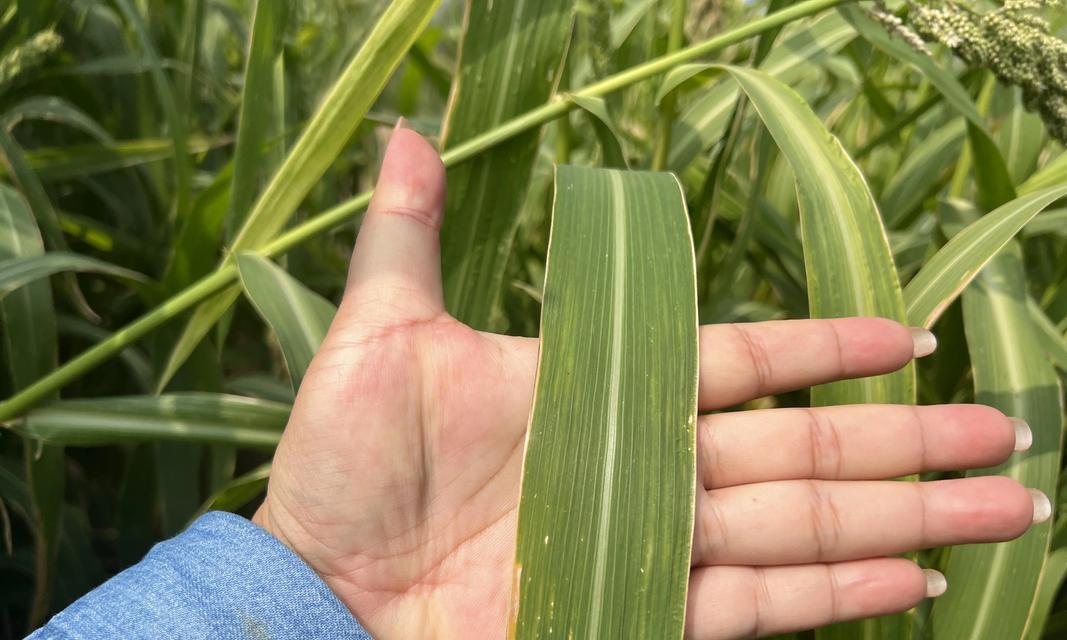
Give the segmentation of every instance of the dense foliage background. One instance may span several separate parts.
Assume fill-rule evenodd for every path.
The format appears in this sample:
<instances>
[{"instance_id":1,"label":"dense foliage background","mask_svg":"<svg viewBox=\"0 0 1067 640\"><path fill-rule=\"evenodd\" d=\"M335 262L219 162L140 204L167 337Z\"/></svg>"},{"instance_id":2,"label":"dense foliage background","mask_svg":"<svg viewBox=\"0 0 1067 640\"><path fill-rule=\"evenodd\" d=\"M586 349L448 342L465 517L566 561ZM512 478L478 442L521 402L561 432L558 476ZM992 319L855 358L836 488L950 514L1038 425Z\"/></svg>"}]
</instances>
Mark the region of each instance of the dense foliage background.
<instances>
[{"instance_id":1,"label":"dense foliage background","mask_svg":"<svg viewBox=\"0 0 1067 640\"><path fill-rule=\"evenodd\" d=\"M162 303L214 270L234 243L253 204L390 2L375 0L260 1L230 0L4 0L0 10L0 208L9 230L0 231L0 396L8 398L149 311L175 318L43 398L34 412L7 416L0 442L0 636L18 637L109 576L138 560L154 542L178 532L203 508L253 511L299 370L270 311L239 297L184 360L173 357L189 314L168 313ZM759 67L796 89L859 166L877 202L901 283L905 285L964 224L1018 196L1067 183L1063 137L1067 124L1067 15L1058 3L1030 0L1005 7L984 2L857 5L821 11L693 60ZM536 336L554 162L675 170L686 189L697 251L701 321L724 322L807 317L814 256L801 239L794 171L727 76L709 65L689 64L642 82L624 84L506 142L491 162L472 162L452 195L444 251L450 309L478 327ZM413 45L396 56L397 69L357 127L291 217L276 221L292 228L371 189L384 140L400 114L435 139L448 121L446 150L545 102L553 89L568 92L746 24L793 3L720 0L587 0L560 3L563 29L531 30L546 46L527 48L514 69L474 61L472 50L491 58L520 28L465 22L462 2L443 2ZM1061 201L1031 221L961 305L955 281L943 283L946 306L930 317L942 347L917 367L919 403L980 400L1001 406L1053 406L1053 418L1030 419L1039 446L1002 468L1057 499L1062 423L1061 377L1067 369L1067 203ZM959 588L944 599L954 613L920 610L908 631L856 626L843 637L892 637L1055 638L1067 635L1067 596L1057 595L1067 567L1067 519L1032 530L1007 556L977 546L956 569L946 549L923 554L924 565L942 567ZM307 233L274 255L289 274L322 297L300 298L327 316L343 285L358 205L328 232ZM1008 345L1021 366L1048 385L1000 383L996 344ZM54 256L31 276L19 275L13 264L46 251ZM759 400L761 406L807 405L810 396L803 392ZM477 201L484 220L477 230L458 226Z\"/></svg>"}]
</instances>

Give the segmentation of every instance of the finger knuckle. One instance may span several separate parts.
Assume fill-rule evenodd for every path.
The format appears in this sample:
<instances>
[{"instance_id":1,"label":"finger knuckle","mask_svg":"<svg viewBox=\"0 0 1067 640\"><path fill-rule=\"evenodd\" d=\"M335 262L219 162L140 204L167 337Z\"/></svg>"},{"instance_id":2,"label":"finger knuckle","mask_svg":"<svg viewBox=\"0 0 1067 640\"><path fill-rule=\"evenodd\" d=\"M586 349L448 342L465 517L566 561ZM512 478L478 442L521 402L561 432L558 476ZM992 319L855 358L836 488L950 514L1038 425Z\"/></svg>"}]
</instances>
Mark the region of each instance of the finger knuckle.
<instances>
[{"instance_id":1,"label":"finger knuckle","mask_svg":"<svg viewBox=\"0 0 1067 640\"><path fill-rule=\"evenodd\" d=\"M842 529L842 521L840 513L832 492L828 491L825 483L817 480L810 480L805 483L807 494L807 515L810 534L817 551L816 556L820 562L833 557L839 547Z\"/></svg>"},{"instance_id":2,"label":"finger knuckle","mask_svg":"<svg viewBox=\"0 0 1067 640\"><path fill-rule=\"evenodd\" d=\"M377 213L381 218L397 218L411 221L435 231L439 229L441 221L441 217L437 211L428 207L412 206L406 206L394 204L390 204L381 208Z\"/></svg>"},{"instance_id":3,"label":"finger knuckle","mask_svg":"<svg viewBox=\"0 0 1067 640\"><path fill-rule=\"evenodd\" d=\"M774 375L772 360L764 340L758 334L739 324L731 324L743 352L747 355L752 372L754 389L751 397L758 397L766 394L771 388Z\"/></svg>"}]
</instances>

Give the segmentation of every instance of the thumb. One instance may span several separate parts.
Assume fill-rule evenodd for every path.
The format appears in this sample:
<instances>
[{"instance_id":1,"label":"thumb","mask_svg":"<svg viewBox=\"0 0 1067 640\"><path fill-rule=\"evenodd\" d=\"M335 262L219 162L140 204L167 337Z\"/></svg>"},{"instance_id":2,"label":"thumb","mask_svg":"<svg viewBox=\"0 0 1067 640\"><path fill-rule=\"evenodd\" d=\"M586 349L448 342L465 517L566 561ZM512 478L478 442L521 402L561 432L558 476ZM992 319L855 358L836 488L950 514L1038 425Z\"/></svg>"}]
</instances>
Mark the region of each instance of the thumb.
<instances>
[{"instance_id":1,"label":"thumb","mask_svg":"<svg viewBox=\"0 0 1067 640\"><path fill-rule=\"evenodd\" d=\"M401 119L388 142L374 194L359 231L350 267L343 304L367 304L359 312L387 313L392 321L400 321L435 315L444 309L441 278L439 236L445 197L445 171L436 150Z\"/></svg>"}]
</instances>

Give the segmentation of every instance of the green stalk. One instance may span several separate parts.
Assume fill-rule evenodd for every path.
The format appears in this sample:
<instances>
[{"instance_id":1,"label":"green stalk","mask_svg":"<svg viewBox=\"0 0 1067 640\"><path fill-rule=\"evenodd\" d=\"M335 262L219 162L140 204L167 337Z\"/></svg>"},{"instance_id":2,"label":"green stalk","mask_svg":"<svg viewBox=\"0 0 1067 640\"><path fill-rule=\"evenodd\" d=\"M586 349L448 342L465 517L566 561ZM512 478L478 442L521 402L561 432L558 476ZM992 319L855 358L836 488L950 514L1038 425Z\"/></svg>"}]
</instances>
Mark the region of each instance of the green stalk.
<instances>
[{"instance_id":1,"label":"green stalk","mask_svg":"<svg viewBox=\"0 0 1067 640\"><path fill-rule=\"evenodd\" d=\"M659 109L656 137L656 145L651 165L652 171L662 171L666 168L669 155L672 129L677 115L677 97L676 92L670 92L663 100ZM670 0L672 4L672 13L666 53L670 55L680 49L684 39L684 25L687 6L686 0Z\"/></svg>"},{"instance_id":2,"label":"green stalk","mask_svg":"<svg viewBox=\"0 0 1067 640\"><path fill-rule=\"evenodd\" d=\"M599 97L663 73L676 66L718 51L774 28L853 0L807 0L723 34L618 73L570 94L560 94L545 104L452 148L441 156L444 166L450 167L465 161L490 148L523 132L547 123L576 108L573 96ZM191 308L236 280L237 270L231 259L209 275L191 285L132 323L116 332L108 339L97 344L0 404L0 421L11 420L46 399L53 393L117 354L156 328ZM372 192L364 192L288 230L254 252L268 256L276 256L347 221L367 206Z\"/></svg>"}]
</instances>

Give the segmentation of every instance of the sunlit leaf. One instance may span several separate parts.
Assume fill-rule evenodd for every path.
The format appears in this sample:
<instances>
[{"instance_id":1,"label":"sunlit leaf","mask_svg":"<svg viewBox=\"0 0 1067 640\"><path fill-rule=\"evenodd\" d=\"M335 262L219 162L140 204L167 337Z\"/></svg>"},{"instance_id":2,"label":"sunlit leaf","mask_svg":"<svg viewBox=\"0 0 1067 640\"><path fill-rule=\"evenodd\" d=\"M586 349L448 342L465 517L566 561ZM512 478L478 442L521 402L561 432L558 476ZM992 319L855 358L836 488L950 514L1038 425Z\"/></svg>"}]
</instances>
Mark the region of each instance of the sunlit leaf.
<instances>
[{"instance_id":1,"label":"sunlit leaf","mask_svg":"<svg viewBox=\"0 0 1067 640\"><path fill-rule=\"evenodd\" d=\"M538 376L524 463L519 522L511 625L518 639L555 635L579 638L682 638L694 509L697 336L694 259L682 192L671 175L564 167L557 168L555 200L542 317Z\"/></svg>"}]
</instances>

